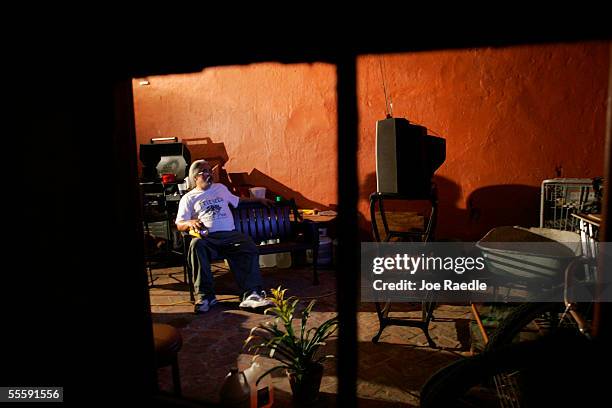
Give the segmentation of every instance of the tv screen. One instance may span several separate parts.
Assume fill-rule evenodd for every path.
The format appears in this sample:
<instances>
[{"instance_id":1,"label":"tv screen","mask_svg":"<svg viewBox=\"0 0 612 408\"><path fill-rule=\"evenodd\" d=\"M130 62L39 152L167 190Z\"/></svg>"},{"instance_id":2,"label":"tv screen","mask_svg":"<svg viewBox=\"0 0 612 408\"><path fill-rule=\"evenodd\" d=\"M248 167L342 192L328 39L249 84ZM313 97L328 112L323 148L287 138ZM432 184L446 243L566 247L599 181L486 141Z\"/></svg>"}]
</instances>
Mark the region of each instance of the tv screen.
<instances>
[{"instance_id":1,"label":"tv screen","mask_svg":"<svg viewBox=\"0 0 612 408\"><path fill-rule=\"evenodd\" d=\"M429 135L425 127L413 124L403 118L389 118L377 121L376 132L376 167L377 191L384 193L395 193L411 197L420 198L427 197L431 189L431 180L435 171L440 167L445 160L446 154L446 144L445 139Z\"/></svg>"}]
</instances>

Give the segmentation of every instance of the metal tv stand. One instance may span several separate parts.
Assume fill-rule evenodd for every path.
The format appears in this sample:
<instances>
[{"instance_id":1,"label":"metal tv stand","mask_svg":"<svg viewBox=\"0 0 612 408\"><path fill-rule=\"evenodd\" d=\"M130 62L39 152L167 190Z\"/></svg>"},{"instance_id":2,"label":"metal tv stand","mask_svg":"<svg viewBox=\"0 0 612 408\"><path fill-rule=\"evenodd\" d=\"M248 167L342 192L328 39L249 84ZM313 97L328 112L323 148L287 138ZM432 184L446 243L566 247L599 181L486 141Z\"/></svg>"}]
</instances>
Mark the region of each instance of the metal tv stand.
<instances>
[{"instance_id":1,"label":"metal tv stand","mask_svg":"<svg viewBox=\"0 0 612 408\"><path fill-rule=\"evenodd\" d=\"M416 197L402 194L374 192L370 196L370 213L373 233L376 242L406 241L411 242L427 242L433 240L437 217L437 192L434 184L432 183L431 193L425 197ZM426 300L421 302L421 319L390 317L391 302L375 302L376 311L379 321L379 331L372 339L372 343L377 343L384 329L389 326L398 326L417 327L423 331L430 347L436 347L435 343L429 335L429 323L434 320L433 312L436 305L432 296L428 296ZM403 229L394 229L390 219L393 214L385 210L385 200L402 201L406 202L413 201L430 201L430 212L428 217L424 217L422 228L412 228L408 225L399 225ZM378 224L377 216L378 214L384 235L381 238L381 231ZM401 224L401 216L399 220Z\"/></svg>"}]
</instances>

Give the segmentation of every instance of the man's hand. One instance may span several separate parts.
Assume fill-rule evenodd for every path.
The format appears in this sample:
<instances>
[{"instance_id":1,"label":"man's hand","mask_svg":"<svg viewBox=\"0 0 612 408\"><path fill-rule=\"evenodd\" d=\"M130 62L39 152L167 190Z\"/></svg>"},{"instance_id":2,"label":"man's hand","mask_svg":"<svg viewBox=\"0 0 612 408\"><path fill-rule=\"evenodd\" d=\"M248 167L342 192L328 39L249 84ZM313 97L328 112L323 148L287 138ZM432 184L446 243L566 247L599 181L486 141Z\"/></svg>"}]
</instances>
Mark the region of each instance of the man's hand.
<instances>
[{"instance_id":1,"label":"man's hand","mask_svg":"<svg viewBox=\"0 0 612 408\"><path fill-rule=\"evenodd\" d=\"M202 229L204 226L202 222L198 219L194 219L196 220L191 220L187 221L187 223L189 227L189 229L196 230Z\"/></svg>"},{"instance_id":2,"label":"man's hand","mask_svg":"<svg viewBox=\"0 0 612 408\"><path fill-rule=\"evenodd\" d=\"M177 223L177 229L180 231L196 230L197 231L202 230L204 226L202 222L198 219L193 219L195 220L180 221L182 222Z\"/></svg>"}]
</instances>

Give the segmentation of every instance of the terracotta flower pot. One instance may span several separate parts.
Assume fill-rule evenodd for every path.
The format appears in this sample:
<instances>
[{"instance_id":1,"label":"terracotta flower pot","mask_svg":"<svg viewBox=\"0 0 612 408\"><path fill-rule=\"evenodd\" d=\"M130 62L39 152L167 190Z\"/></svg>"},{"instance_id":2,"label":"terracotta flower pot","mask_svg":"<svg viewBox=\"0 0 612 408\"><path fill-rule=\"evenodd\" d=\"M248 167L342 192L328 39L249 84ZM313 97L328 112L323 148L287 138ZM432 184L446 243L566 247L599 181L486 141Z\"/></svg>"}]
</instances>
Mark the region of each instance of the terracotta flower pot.
<instances>
[{"instance_id":1,"label":"terracotta flower pot","mask_svg":"<svg viewBox=\"0 0 612 408\"><path fill-rule=\"evenodd\" d=\"M289 379L293 396L294 403L299 406L306 406L312 404L317 401L321 382L323 374L323 365L319 363L313 363L303 375L300 383L295 373L287 371L287 375Z\"/></svg>"}]
</instances>

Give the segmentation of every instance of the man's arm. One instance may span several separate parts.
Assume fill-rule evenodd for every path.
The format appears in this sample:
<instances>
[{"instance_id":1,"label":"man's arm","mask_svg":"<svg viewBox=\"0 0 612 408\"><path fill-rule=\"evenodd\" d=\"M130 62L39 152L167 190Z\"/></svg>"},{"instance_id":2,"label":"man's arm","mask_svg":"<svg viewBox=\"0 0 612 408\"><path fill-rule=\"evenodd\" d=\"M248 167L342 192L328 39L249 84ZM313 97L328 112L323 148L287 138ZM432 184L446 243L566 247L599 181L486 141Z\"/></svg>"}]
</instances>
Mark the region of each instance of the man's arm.
<instances>
[{"instance_id":1,"label":"man's arm","mask_svg":"<svg viewBox=\"0 0 612 408\"><path fill-rule=\"evenodd\" d=\"M193 219L195 220L177 221L175 222L178 231L185 232L191 230L191 229L198 230L202 229L204 226L200 220L198 219Z\"/></svg>"},{"instance_id":2,"label":"man's arm","mask_svg":"<svg viewBox=\"0 0 612 408\"><path fill-rule=\"evenodd\" d=\"M190 230L201 230L204 226L202 222L198 218L191 219L196 216L193 210L193 204L189 202L188 195L184 195L180 200L175 221L175 225L177 226L177 230L182 232L186 232Z\"/></svg>"}]
</instances>

